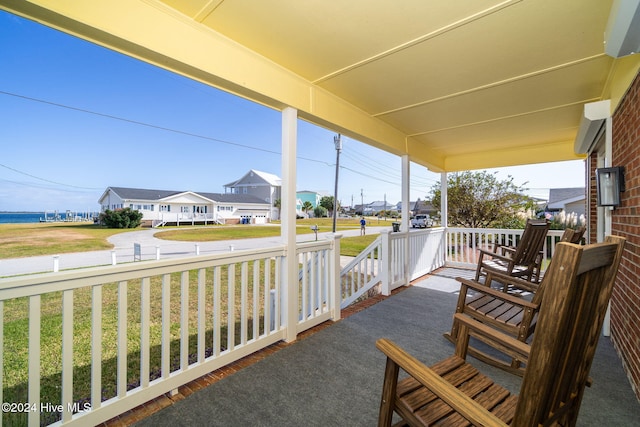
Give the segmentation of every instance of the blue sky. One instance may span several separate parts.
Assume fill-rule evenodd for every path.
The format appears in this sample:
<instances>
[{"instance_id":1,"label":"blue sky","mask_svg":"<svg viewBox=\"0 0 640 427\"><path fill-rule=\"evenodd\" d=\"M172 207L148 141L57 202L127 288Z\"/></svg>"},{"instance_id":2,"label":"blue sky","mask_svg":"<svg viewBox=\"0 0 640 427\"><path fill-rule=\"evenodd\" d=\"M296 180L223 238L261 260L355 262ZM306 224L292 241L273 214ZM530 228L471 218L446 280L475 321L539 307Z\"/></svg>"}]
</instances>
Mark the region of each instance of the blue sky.
<instances>
[{"instance_id":1,"label":"blue sky","mask_svg":"<svg viewBox=\"0 0 640 427\"><path fill-rule=\"evenodd\" d=\"M281 176L281 118L278 112L18 17L0 12L0 198L0 211L99 211L98 199L108 186L212 192L224 192L223 185L239 178L252 168ZM339 199L343 205L360 204L362 191L365 204L375 200L400 201L400 158L345 137L340 162ZM299 120L297 190L312 190L333 194L336 156L333 140L335 133ZM499 178L513 176L516 184L526 184L532 194L545 194L550 186L575 187L584 186L583 161L499 169ZM440 175L412 163L411 170L411 199L425 198Z\"/></svg>"}]
</instances>

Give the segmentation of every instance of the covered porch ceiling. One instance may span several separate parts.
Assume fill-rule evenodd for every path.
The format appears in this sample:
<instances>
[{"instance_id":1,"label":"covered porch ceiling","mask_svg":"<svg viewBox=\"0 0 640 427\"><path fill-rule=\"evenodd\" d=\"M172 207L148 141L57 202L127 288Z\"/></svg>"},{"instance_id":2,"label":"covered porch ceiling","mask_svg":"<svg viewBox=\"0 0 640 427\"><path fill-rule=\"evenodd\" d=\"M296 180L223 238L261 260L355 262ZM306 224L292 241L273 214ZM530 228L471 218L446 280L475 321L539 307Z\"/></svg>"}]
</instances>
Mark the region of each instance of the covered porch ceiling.
<instances>
[{"instance_id":1,"label":"covered porch ceiling","mask_svg":"<svg viewBox=\"0 0 640 427\"><path fill-rule=\"evenodd\" d=\"M612 0L477 0L471 1L425 0L380 1L362 0L336 1L318 0L96 0L79 2L72 0L0 0L1 8L276 109L295 107L301 118L398 155L408 154L411 160L435 172L485 168L578 159L573 147L585 103L601 100L608 87L615 61L604 53L604 35Z\"/></svg>"}]
</instances>

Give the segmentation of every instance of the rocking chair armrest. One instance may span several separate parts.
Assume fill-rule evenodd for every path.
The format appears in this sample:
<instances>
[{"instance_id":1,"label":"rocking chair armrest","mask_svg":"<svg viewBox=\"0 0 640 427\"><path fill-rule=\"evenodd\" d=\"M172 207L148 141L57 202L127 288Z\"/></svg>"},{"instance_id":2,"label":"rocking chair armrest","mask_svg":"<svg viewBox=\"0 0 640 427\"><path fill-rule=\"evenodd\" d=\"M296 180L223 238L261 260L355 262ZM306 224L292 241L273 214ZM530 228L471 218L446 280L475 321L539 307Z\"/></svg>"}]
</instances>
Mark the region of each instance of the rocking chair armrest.
<instances>
[{"instance_id":1,"label":"rocking chair armrest","mask_svg":"<svg viewBox=\"0 0 640 427\"><path fill-rule=\"evenodd\" d=\"M466 419L470 421L472 425L495 426L508 426L504 422L441 377L432 370L391 341L385 338L377 339L376 347L386 355L388 359L387 364L391 361L428 389L445 402ZM386 387L387 378L385 378L385 385Z\"/></svg>"},{"instance_id":2,"label":"rocking chair armrest","mask_svg":"<svg viewBox=\"0 0 640 427\"><path fill-rule=\"evenodd\" d=\"M478 282L460 277L455 278L461 283L461 290L460 294L466 294L466 288L471 288L474 290L512 304L525 308L529 308L535 310L539 309L539 304L534 303L517 296L509 294L500 290L493 289L489 286L482 284Z\"/></svg>"},{"instance_id":3,"label":"rocking chair armrest","mask_svg":"<svg viewBox=\"0 0 640 427\"><path fill-rule=\"evenodd\" d=\"M510 352L519 354L524 362L528 359L530 354L531 346L513 337L493 328L470 317L459 313L454 313L454 322L458 322L460 328L458 340L464 339L463 335L467 334L471 336L482 337L486 340L492 341L502 347L510 349ZM459 354L460 357L464 356Z\"/></svg>"},{"instance_id":4,"label":"rocking chair armrest","mask_svg":"<svg viewBox=\"0 0 640 427\"><path fill-rule=\"evenodd\" d=\"M531 292L536 292L539 287L539 283L537 283L525 280L518 277L510 276L499 272L493 271L488 271L486 277L485 282L490 286L491 281L495 280L504 285L503 291L506 292L509 285Z\"/></svg>"},{"instance_id":5,"label":"rocking chair armrest","mask_svg":"<svg viewBox=\"0 0 640 427\"><path fill-rule=\"evenodd\" d=\"M507 251L508 252L512 255L516 252L516 248L508 246L501 246L503 256L504 254L505 256Z\"/></svg>"},{"instance_id":6,"label":"rocking chair armrest","mask_svg":"<svg viewBox=\"0 0 640 427\"><path fill-rule=\"evenodd\" d=\"M508 256L502 255L500 253L496 253L483 249L479 249L480 254L479 263L482 259L482 258L485 254L491 256L492 258L496 258L505 262L513 262L512 258Z\"/></svg>"}]
</instances>

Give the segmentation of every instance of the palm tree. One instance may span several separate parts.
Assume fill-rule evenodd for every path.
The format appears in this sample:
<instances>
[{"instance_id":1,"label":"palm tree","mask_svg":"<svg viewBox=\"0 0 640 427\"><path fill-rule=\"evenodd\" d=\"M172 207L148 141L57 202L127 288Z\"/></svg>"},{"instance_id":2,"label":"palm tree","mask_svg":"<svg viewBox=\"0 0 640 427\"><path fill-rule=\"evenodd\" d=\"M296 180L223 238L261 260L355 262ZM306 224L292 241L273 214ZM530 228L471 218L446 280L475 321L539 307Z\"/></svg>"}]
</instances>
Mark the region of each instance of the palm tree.
<instances>
[{"instance_id":1,"label":"palm tree","mask_svg":"<svg viewBox=\"0 0 640 427\"><path fill-rule=\"evenodd\" d=\"M307 215L308 217L308 211L312 210L313 208L313 206L311 202L307 201L305 201L302 206L301 208L303 212L305 212Z\"/></svg>"}]
</instances>

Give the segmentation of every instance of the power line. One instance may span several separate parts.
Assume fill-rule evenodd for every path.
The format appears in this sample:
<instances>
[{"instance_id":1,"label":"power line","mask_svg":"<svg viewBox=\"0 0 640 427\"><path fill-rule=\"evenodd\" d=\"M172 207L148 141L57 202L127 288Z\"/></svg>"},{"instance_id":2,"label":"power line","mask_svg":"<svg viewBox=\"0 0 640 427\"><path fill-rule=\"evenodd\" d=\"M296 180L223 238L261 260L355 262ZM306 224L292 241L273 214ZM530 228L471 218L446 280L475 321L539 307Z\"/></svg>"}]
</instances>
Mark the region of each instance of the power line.
<instances>
[{"instance_id":1,"label":"power line","mask_svg":"<svg viewBox=\"0 0 640 427\"><path fill-rule=\"evenodd\" d=\"M271 154L281 155L280 151L272 150L248 145L180 130L157 125L127 118L76 107L54 102L0 90L0 94L19 98L25 100L92 115L159 130L219 143ZM5 165L0 164L0 166L4 167L18 173L46 182L58 185L81 189L94 190L99 190L96 188L82 187L61 183L32 175ZM346 167L340 165L340 168L375 180L388 183L394 185L402 185L397 181L392 181L372 175ZM336 165L326 161L300 156L296 156L297 159L321 164L331 167ZM359 155L386 168L390 167L376 160L364 155ZM376 170L377 174L383 173L390 178L396 178L398 176L386 171ZM362 160L349 155L349 157L353 160L362 164ZM370 169L370 165L364 164L362 165Z\"/></svg>"},{"instance_id":2,"label":"power line","mask_svg":"<svg viewBox=\"0 0 640 427\"><path fill-rule=\"evenodd\" d=\"M16 169L5 165L0 163L0 166L17 173L39 180L45 182L61 186L74 188L86 190L100 190L97 188L85 187L62 183L50 180L33 175Z\"/></svg>"},{"instance_id":3,"label":"power line","mask_svg":"<svg viewBox=\"0 0 640 427\"><path fill-rule=\"evenodd\" d=\"M0 90L0 94L11 96L27 100L70 110L84 113L137 125L182 135L206 140L248 149L277 155L281 155L280 151L271 150L239 143L180 130L157 125L122 117L67 105L4 91ZM298 159L308 161L324 164L332 166L325 161L303 157L297 157Z\"/></svg>"}]
</instances>

